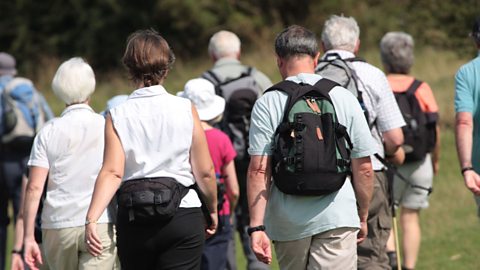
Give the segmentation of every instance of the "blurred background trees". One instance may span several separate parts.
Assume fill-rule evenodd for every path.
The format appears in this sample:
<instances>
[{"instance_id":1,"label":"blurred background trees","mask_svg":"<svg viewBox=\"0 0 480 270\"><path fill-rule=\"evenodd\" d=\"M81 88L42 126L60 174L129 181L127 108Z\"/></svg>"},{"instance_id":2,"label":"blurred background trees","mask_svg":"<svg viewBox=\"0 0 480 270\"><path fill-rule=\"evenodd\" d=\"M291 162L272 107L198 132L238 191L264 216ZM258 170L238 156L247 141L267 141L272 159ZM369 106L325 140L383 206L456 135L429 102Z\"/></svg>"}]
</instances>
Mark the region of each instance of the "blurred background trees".
<instances>
[{"instance_id":1,"label":"blurred background trees","mask_svg":"<svg viewBox=\"0 0 480 270\"><path fill-rule=\"evenodd\" d=\"M0 4L0 51L6 51L16 56L20 65L20 70L28 74L34 71L40 61L50 57L63 59L76 55L84 57L98 70L109 70L118 68L126 39L130 33L137 29L153 28L160 32L169 42L178 56L186 59L206 54L207 43L211 34L221 29L228 29L237 33L241 38L245 48L270 48L275 34L284 27L291 24L301 24L320 34L324 20L331 14L342 14L355 17L360 25L362 46L366 48L377 46L381 37L385 32L393 30L403 30L413 35L418 46L427 45L442 49L452 49L464 54L475 52L467 36L473 20L480 12L480 0L447 1L437 0L321 0L314 1L306 0L145 0L138 1L117 0L2 0Z\"/></svg>"}]
</instances>

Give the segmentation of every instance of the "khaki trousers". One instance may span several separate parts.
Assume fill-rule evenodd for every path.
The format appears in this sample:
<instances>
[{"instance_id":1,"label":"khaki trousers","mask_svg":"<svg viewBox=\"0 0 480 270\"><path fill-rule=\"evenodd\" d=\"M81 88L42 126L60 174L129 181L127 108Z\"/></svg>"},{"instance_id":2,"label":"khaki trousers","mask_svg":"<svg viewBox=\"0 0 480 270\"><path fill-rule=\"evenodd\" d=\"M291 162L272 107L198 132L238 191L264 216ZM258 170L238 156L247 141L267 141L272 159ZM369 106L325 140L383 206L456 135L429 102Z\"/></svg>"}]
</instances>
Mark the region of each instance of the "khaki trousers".
<instances>
[{"instance_id":1,"label":"khaki trousers","mask_svg":"<svg viewBox=\"0 0 480 270\"><path fill-rule=\"evenodd\" d=\"M375 172L374 189L371 203L370 204L367 223L368 227L368 234L366 239L359 245L357 250L358 258L358 270L390 270L388 255L387 257L386 244L390 235L390 231L392 226L392 215L389 200L389 196L387 178L385 172Z\"/></svg>"},{"instance_id":2,"label":"khaki trousers","mask_svg":"<svg viewBox=\"0 0 480 270\"><path fill-rule=\"evenodd\" d=\"M306 269L311 270L315 269L330 270L357 270L357 245L356 243L358 228L338 228L315 235L314 236L292 241L274 241L277 258L281 270L301 270Z\"/></svg>"},{"instance_id":3,"label":"khaki trousers","mask_svg":"<svg viewBox=\"0 0 480 270\"><path fill-rule=\"evenodd\" d=\"M80 269L78 270L100 269L104 270L118 269L116 246L114 226L111 224L97 224L97 231L102 243L103 249L101 255L94 257L86 249L84 226L59 229L42 229L42 242L48 266L53 270Z\"/></svg>"}]
</instances>

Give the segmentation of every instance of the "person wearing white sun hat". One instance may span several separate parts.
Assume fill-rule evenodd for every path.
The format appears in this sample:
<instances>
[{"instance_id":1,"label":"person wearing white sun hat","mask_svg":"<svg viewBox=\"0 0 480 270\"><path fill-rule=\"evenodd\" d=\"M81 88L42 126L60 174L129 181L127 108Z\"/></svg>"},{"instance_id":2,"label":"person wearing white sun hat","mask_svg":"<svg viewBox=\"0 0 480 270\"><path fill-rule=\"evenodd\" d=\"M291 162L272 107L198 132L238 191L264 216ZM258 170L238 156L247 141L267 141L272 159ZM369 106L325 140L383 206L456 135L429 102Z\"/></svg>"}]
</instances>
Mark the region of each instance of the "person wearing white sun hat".
<instances>
[{"instance_id":1,"label":"person wearing white sun hat","mask_svg":"<svg viewBox=\"0 0 480 270\"><path fill-rule=\"evenodd\" d=\"M208 146L217 177L218 197L218 207L219 223L217 232L214 236L206 240L204 250L202 256L201 269L225 269L227 264L227 249L229 241L233 234L231 220L231 216L236 205L239 195L239 190L234 161L236 153L228 135L213 126L221 120L225 107L225 100L221 97L215 94L214 85L206 79L200 78L188 80L183 91L177 93L177 95L191 100L198 112L201 123L206 135Z\"/></svg>"},{"instance_id":2,"label":"person wearing white sun hat","mask_svg":"<svg viewBox=\"0 0 480 270\"><path fill-rule=\"evenodd\" d=\"M196 108L199 115L200 121L209 121L223 114L225 107L225 99L215 94L215 89L213 84L207 80L202 78L196 78L188 81L185 85L184 90L177 93L177 96L183 97L188 99L192 101Z\"/></svg>"}]
</instances>

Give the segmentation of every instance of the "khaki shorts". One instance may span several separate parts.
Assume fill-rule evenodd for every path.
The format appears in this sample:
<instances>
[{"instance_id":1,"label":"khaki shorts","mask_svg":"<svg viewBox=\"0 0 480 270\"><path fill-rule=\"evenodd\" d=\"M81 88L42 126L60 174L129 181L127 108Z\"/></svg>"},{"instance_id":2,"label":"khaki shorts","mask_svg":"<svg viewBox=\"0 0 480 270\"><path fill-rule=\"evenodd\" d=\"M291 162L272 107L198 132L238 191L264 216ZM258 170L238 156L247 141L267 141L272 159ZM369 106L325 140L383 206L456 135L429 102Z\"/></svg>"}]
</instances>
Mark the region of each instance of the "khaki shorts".
<instances>
[{"instance_id":1,"label":"khaki shorts","mask_svg":"<svg viewBox=\"0 0 480 270\"><path fill-rule=\"evenodd\" d=\"M344 227L331 230L309 237L291 241L276 241L274 242L277 259L279 263L280 269L285 270L312 269L332 269L353 270L357 269L356 243L358 228L353 228Z\"/></svg>"},{"instance_id":2,"label":"khaki shorts","mask_svg":"<svg viewBox=\"0 0 480 270\"><path fill-rule=\"evenodd\" d=\"M395 204L399 205L406 208L415 210L427 208L429 206L428 199L429 195L427 190L411 186L414 185L426 188L432 187L433 177L433 170L430 153L429 155L428 153L424 160L403 165L398 168L398 172L410 182L408 184L397 176L395 176L393 190L394 194Z\"/></svg>"}]
</instances>

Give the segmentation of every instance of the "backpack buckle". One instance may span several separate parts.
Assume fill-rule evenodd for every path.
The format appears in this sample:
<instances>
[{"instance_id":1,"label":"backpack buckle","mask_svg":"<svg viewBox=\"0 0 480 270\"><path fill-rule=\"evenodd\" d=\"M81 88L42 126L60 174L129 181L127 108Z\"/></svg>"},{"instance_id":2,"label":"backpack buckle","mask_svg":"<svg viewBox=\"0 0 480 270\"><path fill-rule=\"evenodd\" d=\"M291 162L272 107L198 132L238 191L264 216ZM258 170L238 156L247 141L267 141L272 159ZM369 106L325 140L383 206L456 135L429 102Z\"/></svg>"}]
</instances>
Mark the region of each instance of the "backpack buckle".
<instances>
[{"instance_id":1,"label":"backpack buckle","mask_svg":"<svg viewBox=\"0 0 480 270\"><path fill-rule=\"evenodd\" d=\"M284 157L284 159L283 159L285 163L289 165L293 165L295 162L295 157L294 157L288 156L290 157Z\"/></svg>"}]
</instances>

